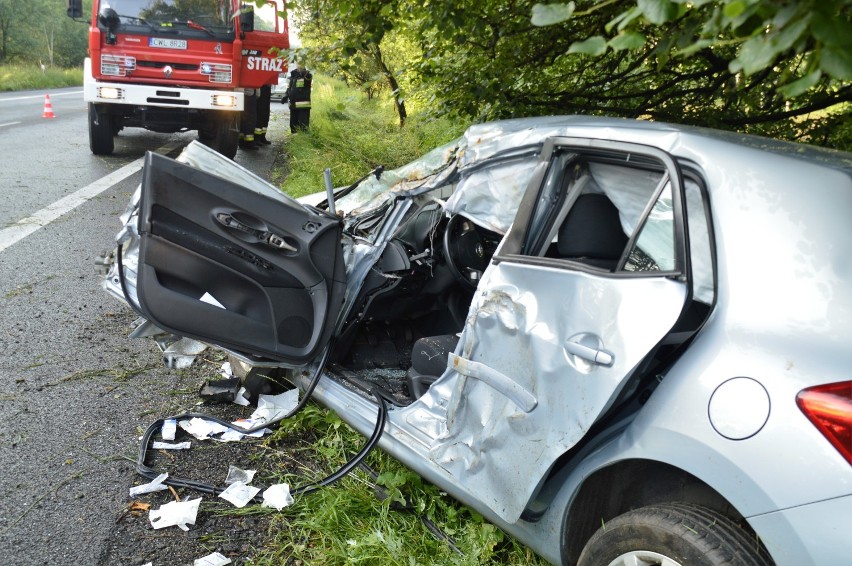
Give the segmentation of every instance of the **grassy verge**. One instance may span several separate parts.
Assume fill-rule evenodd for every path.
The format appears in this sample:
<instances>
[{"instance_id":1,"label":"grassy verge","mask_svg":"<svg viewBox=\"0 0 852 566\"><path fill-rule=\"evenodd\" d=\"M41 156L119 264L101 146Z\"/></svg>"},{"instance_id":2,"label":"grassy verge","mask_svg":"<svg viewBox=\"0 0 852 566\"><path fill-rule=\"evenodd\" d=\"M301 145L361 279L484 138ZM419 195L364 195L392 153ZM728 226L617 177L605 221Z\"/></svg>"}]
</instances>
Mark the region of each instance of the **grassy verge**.
<instances>
[{"instance_id":1,"label":"grassy verge","mask_svg":"<svg viewBox=\"0 0 852 566\"><path fill-rule=\"evenodd\" d=\"M13 91L65 87L83 85L83 68L64 69L56 68L46 68L43 74L38 65L0 65L0 91Z\"/></svg>"},{"instance_id":2,"label":"grassy verge","mask_svg":"<svg viewBox=\"0 0 852 566\"><path fill-rule=\"evenodd\" d=\"M378 165L395 168L460 135L468 124L442 119L424 119L414 111L403 129L399 127L398 120L390 100L382 99L368 100L365 94L348 87L340 81L324 77L315 77L309 130L288 137L284 150L287 154L287 164L273 173L273 179L289 194L297 197L324 190L323 169L331 167L334 186L341 186L351 183Z\"/></svg>"},{"instance_id":3,"label":"grassy verge","mask_svg":"<svg viewBox=\"0 0 852 566\"><path fill-rule=\"evenodd\" d=\"M302 497L274 517L271 528L271 539L255 563L268 565L289 564L334 565L357 564L408 565L474 565L497 564L521 565L544 564L532 552L484 520L480 515L452 499L380 451L374 451L367 459L369 470L359 469L332 486ZM294 486L318 479L332 471L362 446L365 439L347 427L335 414L309 404L301 413L283 423L266 443L265 468L270 469L269 460L280 456L283 460L272 469L289 470L262 483L286 482ZM297 469L292 466L294 460L301 463Z\"/></svg>"}]
</instances>

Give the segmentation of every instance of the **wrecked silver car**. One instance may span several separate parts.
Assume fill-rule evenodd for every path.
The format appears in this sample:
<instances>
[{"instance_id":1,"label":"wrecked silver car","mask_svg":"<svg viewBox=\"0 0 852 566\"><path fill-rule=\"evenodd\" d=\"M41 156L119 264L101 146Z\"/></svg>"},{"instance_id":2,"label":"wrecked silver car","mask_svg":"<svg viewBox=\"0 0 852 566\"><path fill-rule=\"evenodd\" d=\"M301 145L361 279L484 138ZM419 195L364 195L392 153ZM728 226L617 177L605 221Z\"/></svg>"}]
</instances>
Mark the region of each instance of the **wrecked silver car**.
<instances>
[{"instance_id":1,"label":"wrecked silver car","mask_svg":"<svg viewBox=\"0 0 852 566\"><path fill-rule=\"evenodd\" d=\"M297 201L201 145L192 144L178 160L148 153L141 188L118 237L122 262L113 268L106 285L162 330L221 347L248 365L285 367L290 379L367 436L374 432L379 401L391 403L378 445L434 484L466 503L553 563L592 565L623 564L840 564L848 560L852 509L852 277L848 219L852 209L852 155L755 138L655 123L580 117L551 117L474 125L463 137L396 171L375 171L357 184L321 195L308 204Z\"/></svg>"}]
</instances>

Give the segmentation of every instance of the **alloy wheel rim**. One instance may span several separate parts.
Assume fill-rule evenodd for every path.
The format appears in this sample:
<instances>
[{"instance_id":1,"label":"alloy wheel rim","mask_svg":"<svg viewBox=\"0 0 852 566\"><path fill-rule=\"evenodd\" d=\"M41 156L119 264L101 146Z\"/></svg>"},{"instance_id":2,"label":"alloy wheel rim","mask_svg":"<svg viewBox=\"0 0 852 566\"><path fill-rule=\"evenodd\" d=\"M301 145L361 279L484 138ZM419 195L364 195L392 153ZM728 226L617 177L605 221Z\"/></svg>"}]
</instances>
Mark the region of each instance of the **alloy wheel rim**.
<instances>
[{"instance_id":1,"label":"alloy wheel rim","mask_svg":"<svg viewBox=\"0 0 852 566\"><path fill-rule=\"evenodd\" d=\"M681 566L681 564L673 559L661 554L655 552L639 550L640 551L632 551L621 555L611 562L608 566Z\"/></svg>"}]
</instances>

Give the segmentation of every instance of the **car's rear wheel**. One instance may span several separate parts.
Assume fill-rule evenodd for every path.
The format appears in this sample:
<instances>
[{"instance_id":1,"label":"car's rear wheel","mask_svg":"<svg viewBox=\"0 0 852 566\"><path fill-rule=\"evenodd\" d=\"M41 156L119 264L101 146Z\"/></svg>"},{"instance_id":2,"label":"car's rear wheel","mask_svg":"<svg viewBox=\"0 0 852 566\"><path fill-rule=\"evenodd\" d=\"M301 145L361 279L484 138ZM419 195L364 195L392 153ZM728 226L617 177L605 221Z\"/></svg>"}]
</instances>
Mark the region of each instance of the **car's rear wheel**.
<instances>
[{"instance_id":1,"label":"car's rear wheel","mask_svg":"<svg viewBox=\"0 0 852 566\"><path fill-rule=\"evenodd\" d=\"M695 505L673 503L648 506L625 513L606 523L591 537L582 552L578 562L579 566L767 566L773 564L767 552L753 534L741 528L727 517L711 509Z\"/></svg>"}]
</instances>

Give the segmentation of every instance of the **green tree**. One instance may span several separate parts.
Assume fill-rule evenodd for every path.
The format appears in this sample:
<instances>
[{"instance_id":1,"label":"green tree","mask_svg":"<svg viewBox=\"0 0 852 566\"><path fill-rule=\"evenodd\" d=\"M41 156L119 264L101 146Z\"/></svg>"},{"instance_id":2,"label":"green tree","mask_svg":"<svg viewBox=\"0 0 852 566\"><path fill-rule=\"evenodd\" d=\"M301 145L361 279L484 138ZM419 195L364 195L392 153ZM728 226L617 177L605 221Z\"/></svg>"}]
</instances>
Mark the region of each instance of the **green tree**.
<instances>
[{"instance_id":1,"label":"green tree","mask_svg":"<svg viewBox=\"0 0 852 566\"><path fill-rule=\"evenodd\" d=\"M339 20L345 33L332 33L322 40L323 26L317 26L316 37L340 54L339 61L360 54L366 41L378 44L393 33L418 47L406 53L396 69L411 79L408 96L435 97L434 111L480 119L556 114L596 114L651 119L721 128L848 148L852 129L848 111L852 94L849 69L850 47L850 0L591 0L552 4L523 0L396 0L392 2L341 0L307 0L308 21Z\"/></svg>"},{"instance_id":2,"label":"green tree","mask_svg":"<svg viewBox=\"0 0 852 566\"><path fill-rule=\"evenodd\" d=\"M342 77L349 83L363 88L370 94L387 89L392 96L399 120L400 126L404 126L408 113L399 70L417 57L409 53L399 53L403 49L414 50L414 45L404 40L407 29L404 21L398 17L393 3L371 0L362 2L333 0L306 0L299 3L297 11L302 42L309 50L311 63L319 69Z\"/></svg>"}]
</instances>

